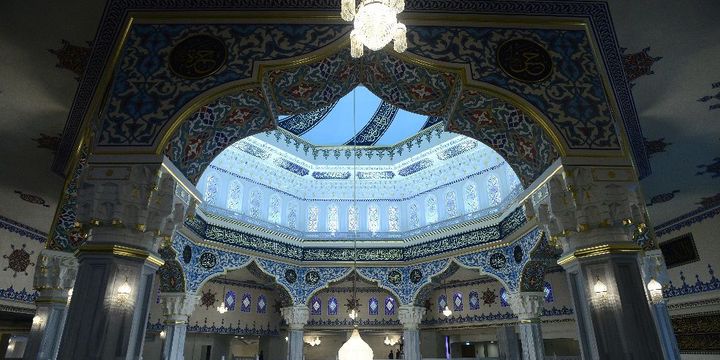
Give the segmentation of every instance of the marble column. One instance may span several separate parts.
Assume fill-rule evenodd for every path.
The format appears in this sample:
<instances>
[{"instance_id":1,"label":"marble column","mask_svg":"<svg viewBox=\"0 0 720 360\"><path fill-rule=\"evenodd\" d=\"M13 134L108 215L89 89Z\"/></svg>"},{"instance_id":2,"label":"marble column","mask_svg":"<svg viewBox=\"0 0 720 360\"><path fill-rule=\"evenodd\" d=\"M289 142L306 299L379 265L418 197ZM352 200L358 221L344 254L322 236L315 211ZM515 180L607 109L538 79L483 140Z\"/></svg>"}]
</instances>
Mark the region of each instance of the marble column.
<instances>
[{"instance_id":1,"label":"marble column","mask_svg":"<svg viewBox=\"0 0 720 360\"><path fill-rule=\"evenodd\" d=\"M519 319L518 329L522 350L522 359L527 360L540 360L544 359L544 346L540 320L540 316L542 312L542 305L544 301L544 292L519 292L509 294L509 303L514 313Z\"/></svg>"},{"instance_id":2,"label":"marble column","mask_svg":"<svg viewBox=\"0 0 720 360\"><path fill-rule=\"evenodd\" d=\"M667 307L667 303L662 294L662 290L654 291L650 291L648 288L649 283L654 280L661 284L668 284L669 280L663 256L659 249L647 251L641 259L643 278L649 301L649 305L657 328L665 360L680 360L680 354L679 349Z\"/></svg>"},{"instance_id":3,"label":"marble column","mask_svg":"<svg viewBox=\"0 0 720 360\"><path fill-rule=\"evenodd\" d=\"M57 359L141 359L146 326L155 273L163 261L157 253L160 238L171 235L176 225L181 223L184 213L184 205L175 196L175 182L172 176L161 171L161 165L123 165L90 163L81 178L78 194L77 219L88 235L87 240L77 251L78 269L71 303L69 308Z\"/></svg>"},{"instance_id":4,"label":"marble column","mask_svg":"<svg viewBox=\"0 0 720 360\"><path fill-rule=\"evenodd\" d=\"M558 263L565 269L574 307L582 354L584 359L627 359L642 360L661 359L663 355L653 317L648 306L638 260L641 249L635 239L648 227L642 200L637 191L638 186L631 167L589 167L565 166L563 172L557 172L547 183L547 196L534 198L538 217L552 241L558 241L564 250Z\"/></svg>"},{"instance_id":5,"label":"marble column","mask_svg":"<svg viewBox=\"0 0 720 360\"><path fill-rule=\"evenodd\" d=\"M35 303L37 307L36 314L33 320L32 325L24 355L24 359L42 360L55 359L57 354L67 313L67 307L69 299L68 293L74 285L77 269L77 262L72 253L49 250L45 249L39 255L34 278L34 287L39 291L39 295Z\"/></svg>"},{"instance_id":6,"label":"marble column","mask_svg":"<svg viewBox=\"0 0 720 360\"><path fill-rule=\"evenodd\" d=\"M304 354L303 329L309 318L309 308L305 305L296 305L294 306L281 308L281 314L283 318L288 326L288 360L303 360Z\"/></svg>"},{"instance_id":7,"label":"marble column","mask_svg":"<svg viewBox=\"0 0 720 360\"><path fill-rule=\"evenodd\" d=\"M194 310L199 298L198 296L185 293L162 293L160 294L163 311L165 337L163 345L162 360L184 360L184 350L188 319Z\"/></svg>"},{"instance_id":8,"label":"marble column","mask_svg":"<svg viewBox=\"0 0 720 360\"><path fill-rule=\"evenodd\" d=\"M409 305L401 305L398 309L398 318L403 327L403 343L404 359L411 360L421 360L422 358L420 348L419 324L421 323L422 319L426 312L426 308L424 307Z\"/></svg>"},{"instance_id":9,"label":"marble column","mask_svg":"<svg viewBox=\"0 0 720 360\"><path fill-rule=\"evenodd\" d=\"M499 360L521 360L518 344L518 337L515 331L515 327L507 325L498 328L497 333L499 356Z\"/></svg>"}]
</instances>

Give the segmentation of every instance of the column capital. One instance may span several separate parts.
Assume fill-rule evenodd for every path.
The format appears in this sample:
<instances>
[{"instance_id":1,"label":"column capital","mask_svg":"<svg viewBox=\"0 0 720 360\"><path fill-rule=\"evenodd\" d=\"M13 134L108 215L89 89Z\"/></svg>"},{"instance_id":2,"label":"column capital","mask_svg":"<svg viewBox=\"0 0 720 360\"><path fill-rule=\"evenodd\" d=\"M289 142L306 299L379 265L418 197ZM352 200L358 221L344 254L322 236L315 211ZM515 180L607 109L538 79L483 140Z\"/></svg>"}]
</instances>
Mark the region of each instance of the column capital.
<instances>
[{"instance_id":1,"label":"column capital","mask_svg":"<svg viewBox=\"0 0 720 360\"><path fill-rule=\"evenodd\" d=\"M102 239L114 233L120 233L116 237L123 238L123 243L153 252L157 250L157 238L171 236L177 226L181 224L188 207L176 193L176 181L170 173L163 169L162 164L138 164L134 165L106 163L92 163L83 171L78 188L77 211L77 220L84 228L96 233L103 233ZM98 236L89 238L89 242L97 241Z\"/></svg>"},{"instance_id":2,"label":"column capital","mask_svg":"<svg viewBox=\"0 0 720 360\"><path fill-rule=\"evenodd\" d=\"M34 288L40 291L41 297L50 292L55 291L60 291L64 292L67 297L67 291L73 287L77 273L78 265L77 259L72 253L52 250L47 249L43 249L39 255L34 276Z\"/></svg>"},{"instance_id":3,"label":"column capital","mask_svg":"<svg viewBox=\"0 0 720 360\"><path fill-rule=\"evenodd\" d=\"M304 305L293 305L295 306L281 308L281 314L283 318L288 325L291 330L302 330L309 319L309 310L308 306Z\"/></svg>"},{"instance_id":4,"label":"column capital","mask_svg":"<svg viewBox=\"0 0 720 360\"><path fill-rule=\"evenodd\" d=\"M186 293L160 293L161 302L166 324L182 324L187 323L190 315L192 314L199 299L199 296Z\"/></svg>"},{"instance_id":5,"label":"column capital","mask_svg":"<svg viewBox=\"0 0 720 360\"><path fill-rule=\"evenodd\" d=\"M535 322L539 322L543 307L544 299L544 292L517 292L508 294L508 301L514 314L518 316L519 321L522 323Z\"/></svg>"},{"instance_id":6,"label":"column capital","mask_svg":"<svg viewBox=\"0 0 720 360\"><path fill-rule=\"evenodd\" d=\"M398 309L398 318L404 329L409 330L416 330L426 312L426 308L421 306L405 305L401 305Z\"/></svg>"},{"instance_id":7,"label":"column capital","mask_svg":"<svg viewBox=\"0 0 720 360\"><path fill-rule=\"evenodd\" d=\"M569 254L577 250L605 244L624 243L634 243L636 238L647 231L647 221L643 202L638 190L638 184L631 167L563 166L563 170L552 176L531 198L532 204L525 207L530 210L530 216L537 214L538 220L552 240L560 240L565 254Z\"/></svg>"}]
</instances>

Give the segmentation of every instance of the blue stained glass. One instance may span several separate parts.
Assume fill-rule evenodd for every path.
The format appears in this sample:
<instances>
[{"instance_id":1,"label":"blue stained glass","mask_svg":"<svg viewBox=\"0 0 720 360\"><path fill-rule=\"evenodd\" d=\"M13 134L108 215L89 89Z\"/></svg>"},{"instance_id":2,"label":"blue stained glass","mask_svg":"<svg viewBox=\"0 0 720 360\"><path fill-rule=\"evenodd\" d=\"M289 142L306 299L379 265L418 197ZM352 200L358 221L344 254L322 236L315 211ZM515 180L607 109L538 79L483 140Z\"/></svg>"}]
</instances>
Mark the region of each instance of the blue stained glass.
<instances>
[{"instance_id":1,"label":"blue stained glass","mask_svg":"<svg viewBox=\"0 0 720 360\"><path fill-rule=\"evenodd\" d=\"M464 188L465 196L465 209L466 213L474 212L479 210L479 203L477 191L477 188L474 182L467 182Z\"/></svg>"},{"instance_id":2,"label":"blue stained glass","mask_svg":"<svg viewBox=\"0 0 720 360\"><path fill-rule=\"evenodd\" d=\"M268 220L271 222L280 224L281 220L281 200L278 195L273 194L270 198L269 209Z\"/></svg>"},{"instance_id":3,"label":"blue stained glass","mask_svg":"<svg viewBox=\"0 0 720 360\"><path fill-rule=\"evenodd\" d=\"M500 204L502 199L501 196L499 179L494 175L489 175L487 182L487 190L489 202L489 206L496 206Z\"/></svg>"},{"instance_id":4,"label":"blue stained glass","mask_svg":"<svg viewBox=\"0 0 720 360\"><path fill-rule=\"evenodd\" d=\"M399 211L397 207L393 206L392 206L388 208L388 230L392 232L396 232L400 230L400 224Z\"/></svg>"},{"instance_id":5,"label":"blue stained glass","mask_svg":"<svg viewBox=\"0 0 720 360\"><path fill-rule=\"evenodd\" d=\"M448 218L450 218L454 217L458 215L457 206L457 199L455 191L451 190L446 193L446 210Z\"/></svg>"},{"instance_id":6,"label":"blue stained glass","mask_svg":"<svg viewBox=\"0 0 720 360\"><path fill-rule=\"evenodd\" d=\"M317 206L313 206L308 209L307 227L307 231L312 232L317 232L318 230L319 213L319 209Z\"/></svg>"},{"instance_id":7,"label":"blue stained glass","mask_svg":"<svg viewBox=\"0 0 720 360\"><path fill-rule=\"evenodd\" d=\"M500 289L500 301L501 307L505 307L509 306L508 299L508 294L504 287Z\"/></svg>"},{"instance_id":8,"label":"blue stained glass","mask_svg":"<svg viewBox=\"0 0 720 360\"><path fill-rule=\"evenodd\" d=\"M242 207L243 187L240 181L232 180L230 184L227 201L227 209L234 211L241 211Z\"/></svg>"},{"instance_id":9,"label":"blue stained glass","mask_svg":"<svg viewBox=\"0 0 720 360\"><path fill-rule=\"evenodd\" d=\"M384 311L386 316L391 316L395 314L396 306L395 299L391 297L387 297L385 301Z\"/></svg>"},{"instance_id":10,"label":"blue stained glass","mask_svg":"<svg viewBox=\"0 0 720 360\"><path fill-rule=\"evenodd\" d=\"M318 296L314 296L311 302L311 315L318 315L318 316L322 314L322 307L320 298Z\"/></svg>"},{"instance_id":11,"label":"blue stained glass","mask_svg":"<svg viewBox=\"0 0 720 360\"><path fill-rule=\"evenodd\" d=\"M256 218L260 218L260 208L262 200L262 196L259 190L256 189L251 192L250 197L250 214L251 216Z\"/></svg>"},{"instance_id":12,"label":"blue stained glass","mask_svg":"<svg viewBox=\"0 0 720 360\"><path fill-rule=\"evenodd\" d=\"M469 295L469 299L470 309L473 310L478 310L480 307L480 299L477 291L471 291Z\"/></svg>"},{"instance_id":13,"label":"blue stained glass","mask_svg":"<svg viewBox=\"0 0 720 360\"><path fill-rule=\"evenodd\" d=\"M228 311L233 311L235 310L236 302L236 294L234 291L230 290L229 292L228 290L224 298L225 306L227 307Z\"/></svg>"},{"instance_id":14,"label":"blue stained glass","mask_svg":"<svg viewBox=\"0 0 720 360\"><path fill-rule=\"evenodd\" d=\"M336 298L334 297L330 297L328 301L328 315L337 315L338 307L338 302Z\"/></svg>"},{"instance_id":15,"label":"blue stained glass","mask_svg":"<svg viewBox=\"0 0 720 360\"><path fill-rule=\"evenodd\" d=\"M240 306L241 312L251 312L251 295L247 293L246 292L243 296Z\"/></svg>"},{"instance_id":16,"label":"blue stained glass","mask_svg":"<svg viewBox=\"0 0 720 360\"><path fill-rule=\"evenodd\" d=\"M371 297L368 303L369 316L370 315L378 315L379 304L377 298L373 297Z\"/></svg>"},{"instance_id":17,"label":"blue stained glass","mask_svg":"<svg viewBox=\"0 0 720 360\"><path fill-rule=\"evenodd\" d=\"M258 298L257 307L257 313L262 314L266 313L267 309L267 301L265 296L264 295L260 295Z\"/></svg>"},{"instance_id":18,"label":"blue stained glass","mask_svg":"<svg viewBox=\"0 0 720 360\"><path fill-rule=\"evenodd\" d=\"M207 178L205 191L204 198L204 202L209 205L215 205L217 197L218 187L217 183L217 179L213 174Z\"/></svg>"},{"instance_id":19,"label":"blue stained glass","mask_svg":"<svg viewBox=\"0 0 720 360\"><path fill-rule=\"evenodd\" d=\"M463 304L462 293L455 293L453 296L453 311L463 311Z\"/></svg>"},{"instance_id":20,"label":"blue stained glass","mask_svg":"<svg viewBox=\"0 0 720 360\"><path fill-rule=\"evenodd\" d=\"M447 303L447 299L445 295L443 294L444 295L440 295L438 299L438 312L442 313L445 308L448 304Z\"/></svg>"},{"instance_id":21,"label":"blue stained glass","mask_svg":"<svg viewBox=\"0 0 720 360\"><path fill-rule=\"evenodd\" d=\"M554 302L554 298L553 291L551 284L549 282L545 282L544 285L544 296L545 302L550 303Z\"/></svg>"},{"instance_id":22,"label":"blue stained glass","mask_svg":"<svg viewBox=\"0 0 720 360\"><path fill-rule=\"evenodd\" d=\"M438 216L437 205L437 201L434 195L428 195L425 199L425 219L427 224L431 224L437 222Z\"/></svg>"},{"instance_id":23,"label":"blue stained glass","mask_svg":"<svg viewBox=\"0 0 720 360\"><path fill-rule=\"evenodd\" d=\"M337 232L338 231L339 223L339 217L338 210L337 206L333 205L329 205L331 206L328 208L327 221L327 231L333 233Z\"/></svg>"}]
</instances>

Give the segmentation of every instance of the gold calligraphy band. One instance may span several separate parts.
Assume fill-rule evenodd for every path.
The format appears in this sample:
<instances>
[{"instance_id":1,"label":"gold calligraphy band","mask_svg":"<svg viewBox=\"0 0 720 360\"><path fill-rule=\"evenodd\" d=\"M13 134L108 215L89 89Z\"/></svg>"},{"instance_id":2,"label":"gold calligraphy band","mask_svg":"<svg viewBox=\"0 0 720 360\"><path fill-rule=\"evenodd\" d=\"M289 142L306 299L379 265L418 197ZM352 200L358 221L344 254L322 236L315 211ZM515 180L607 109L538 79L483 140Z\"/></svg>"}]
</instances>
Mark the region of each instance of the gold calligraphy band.
<instances>
[{"instance_id":1,"label":"gold calligraphy band","mask_svg":"<svg viewBox=\"0 0 720 360\"><path fill-rule=\"evenodd\" d=\"M557 261L558 265L563 266L577 260L577 259L610 254L620 254L638 252L642 250L642 248L635 244L630 243L626 244L606 244L579 249Z\"/></svg>"},{"instance_id":2,"label":"gold calligraphy band","mask_svg":"<svg viewBox=\"0 0 720 360\"><path fill-rule=\"evenodd\" d=\"M76 251L76 254L87 253L110 253L116 256L140 259L144 260L158 266L162 266L165 261L161 259L148 251L116 244L86 244Z\"/></svg>"}]
</instances>

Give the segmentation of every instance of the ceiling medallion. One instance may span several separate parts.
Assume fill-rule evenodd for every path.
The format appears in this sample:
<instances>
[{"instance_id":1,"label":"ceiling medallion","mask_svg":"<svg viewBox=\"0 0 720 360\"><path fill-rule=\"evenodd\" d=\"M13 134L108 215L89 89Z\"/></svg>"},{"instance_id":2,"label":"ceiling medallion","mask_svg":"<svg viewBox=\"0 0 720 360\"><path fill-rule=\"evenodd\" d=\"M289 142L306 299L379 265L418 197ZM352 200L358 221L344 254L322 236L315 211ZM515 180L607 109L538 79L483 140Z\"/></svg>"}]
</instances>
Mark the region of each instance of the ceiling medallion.
<instances>
[{"instance_id":1,"label":"ceiling medallion","mask_svg":"<svg viewBox=\"0 0 720 360\"><path fill-rule=\"evenodd\" d=\"M533 41L525 39L512 39L501 44L497 51L497 60L500 67L504 72L514 79L525 82L536 82L544 80L551 75L553 66L550 55L543 46Z\"/></svg>"},{"instance_id":2,"label":"ceiling medallion","mask_svg":"<svg viewBox=\"0 0 720 360\"><path fill-rule=\"evenodd\" d=\"M404 0L360 0L358 5L357 0L341 0L341 17L347 21L354 21L354 28L351 33L351 55L355 58L362 57L365 46L374 51L381 49L394 40L394 50L399 53L405 51L407 47L406 26L397 20L397 15L404 10Z\"/></svg>"}]
</instances>

